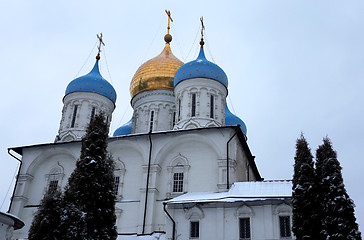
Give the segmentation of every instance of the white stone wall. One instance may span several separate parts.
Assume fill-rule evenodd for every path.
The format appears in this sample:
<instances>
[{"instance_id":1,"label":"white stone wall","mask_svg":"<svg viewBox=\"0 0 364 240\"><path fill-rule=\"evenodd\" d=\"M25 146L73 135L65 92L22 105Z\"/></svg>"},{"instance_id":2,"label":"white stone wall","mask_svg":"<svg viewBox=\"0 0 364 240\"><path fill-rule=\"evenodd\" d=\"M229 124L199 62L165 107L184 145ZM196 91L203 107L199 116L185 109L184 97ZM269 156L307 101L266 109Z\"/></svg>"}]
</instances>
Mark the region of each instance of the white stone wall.
<instances>
[{"instance_id":1,"label":"white stone wall","mask_svg":"<svg viewBox=\"0 0 364 240\"><path fill-rule=\"evenodd\" d=\"M227 94L227 90L224 85L215 80L203 78L196 78L194 79L188 79L181 82L176 86L174 90L176 98L177 117L180 116L174 129L182 129L197 128L215 126L225 126L225 103ZM192 103L192 94L196 94L196 114L193 118L191 115ZM214 117L210 119L210 95L214 96ZM182 105L179 106L179 101ZM181 113L178 113L179 109Z\"/></svg>"},{"instance_id":2,"label":"white stone wall","mask_svg":"<svg viewBox=\"0 0 364 240\"><path fill-rule=\"evenodd\" d=\"M92 109L95 108L95 114L103 112L109 125L112 118L112 114L115 108L115 104L111 100L104 96L96 93L86 92L75 92L67 95L63 98L64 106L62 112L62 116L58 135L56 138L55 142L67 142L76 140L80 140L84 135L87 127L90 122L91 118ZM74 125L73 127L71 126L74 112L74 109L76 105L78 106Z\"/></svg>"},{"instance_id":3,"label":"white stone wall","mask_svg":"<svg viewBox=\"0 0 364 240\"><path fill-rule=\"evenodd\" d=\"M151 134L152 147L146 219L143 233L165 230L165 215L162 204L165 199L177 196L181 193L172 193L172 180L173 172L182 170L185 174L183 192L195 192L208 191L215 192L227 189L220 189L220 185L226 186L226 180L223 173L226 169L226 143L234 133L233 128L210 129L212 128L181 131L171 131ZM59 175L59 187L63 190L80 154L81 142L47 144L24 148L21 168L11 208L11 213L23 219L26 225L23 229L14 232L14 238L25 238L35 212L49 184L49 173L56 170ZM116 204L117 225L119 233L142 233L143 227L144 213L150 144L149 134L142 134L109 138L108 150L112 154L118 168L115 173L120 175L119 194ZM242 148L236 136L230 143L231 183L241 178L238 173L245 170L239 170L240 166L245 166L246 157L242 151L238 156L235 149ZM255 180L252 176L250 180Z\"/></svg>"},{"instance_id":4,"label":"white stone wall","mask_svg":"<svg viewBox=\"0 0 364 240\"><path fill-rule=\"evenodd\" d=\"M199 238L194 239L204 240L239 239L239 218L250 218L251 240L267 240L290 239L294 239L292 232L290 237L281 238L280 233L279 216L289 216L292 222L292 210L289 199L284 200L276 199L261 201L244 201L217 203L205 203L201 204L197 203L168 205L167 210L170 214L176 223L176 239L190 239L190 221L199 221ZM166 239L172 239L172 222L167 216L166 233Z\"/></svg>"},{"instance_id":5,"label":"white stone wall","mask_svg":"<svg viewBox=\"0 0 364 240\"><path fill-rule=\"evenodd\" d=\"M151 112L154 111L153 124L152 132L159 131L164 131L173 129L173 120L175 109L175 100L173 90L163 89L157 89L153 90L144 91L139 93L132 99L131 104L134 110L133 117L133 126L132 133L146 133L150 131L151 119Z\"/></svg>"}]
</instances>

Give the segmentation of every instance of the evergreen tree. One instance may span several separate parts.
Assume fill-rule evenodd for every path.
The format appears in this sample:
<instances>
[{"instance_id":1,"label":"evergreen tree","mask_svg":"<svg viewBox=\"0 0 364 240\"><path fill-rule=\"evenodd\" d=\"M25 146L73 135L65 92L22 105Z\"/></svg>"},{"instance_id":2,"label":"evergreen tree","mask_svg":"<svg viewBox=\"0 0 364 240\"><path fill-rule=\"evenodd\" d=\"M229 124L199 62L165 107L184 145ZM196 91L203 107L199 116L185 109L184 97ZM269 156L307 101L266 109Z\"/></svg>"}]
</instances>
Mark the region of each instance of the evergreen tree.
<instances>
[{"instance_id":1,"label":"evergreen tree","mask_svg":"<svg viewBox=\"0 0 364 240\"><path fill-rule=\"evenodd\" d=\"M293 183L292 206L293 204L293 232L298 240L307 239L317 240L320 232L320 222L317 215L317 204L315 200L316 198L315 175L313 156L306 140L302 133L296 144L296 151L294 168Z\"/></svg>"},{"instance_id":2,"label":"evergreen tree","mask_svg":"<svg viewBox=\"0 0 364 240\"><path fill-rule=\"evenodd\" d=\"M61 199L61 192L58 190L51 192L47 192L43 198L36 214L33 219L28 235L28 240L61 240L62 238L58 229L60 222L60 217L62 212Z\"/></svg>"},{"instance_id":3,"label":"evergreen tree","mask_svg":"<svg viewBox=\"0 0 364 240\"><path fill-rule=\"evenodd\" d=\"M358 230L358 227L354 213L354 204L348 195L344 186L341 171L342 169L338 160L336 152L333 150L331 142L328 138L323 138L323 144L319 146L316 152L316 170L317 182L319 189L319 194L317 199L320 199L320 207L322 211L321 219L323 228L321 232L323 238L329 240L339 240L346 239L354 240L361 239L361 234Z\"/></svg>"},{"instance_id":4,"label":"evergreen tree","mask_svg":"<svg viewBox=\"0 0 364 240\"><path fill-rule=\"evenodd\" d=\"M62 222L60 228L64 239L103 240L116 239L117 235L115 224L116 219L115 212L115 197L113 189L114 176L113 171L114 167L112 159L107 153L107 149L108 127L105 122L103 115L99 114L94 117L89 126L86 135L82 138L81 158L77 161L75 169L71 175L65 190L64 199L64 213L62 216Z\"/></svg>"}]
</instances>

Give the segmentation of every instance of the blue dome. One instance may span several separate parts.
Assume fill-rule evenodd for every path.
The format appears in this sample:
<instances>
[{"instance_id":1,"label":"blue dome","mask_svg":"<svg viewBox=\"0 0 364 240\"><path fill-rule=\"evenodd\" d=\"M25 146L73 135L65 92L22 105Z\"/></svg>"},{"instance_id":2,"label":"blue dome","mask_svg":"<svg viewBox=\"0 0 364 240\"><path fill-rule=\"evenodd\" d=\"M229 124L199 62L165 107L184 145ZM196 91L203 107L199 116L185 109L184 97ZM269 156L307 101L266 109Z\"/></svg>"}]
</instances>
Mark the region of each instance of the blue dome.
<instances>
[{"instance_id":1,"label":"blue dome","mask_svg":"<svg viewBox=\"0 0 364 240\"><path fill-rule=\"evenodd\" d=\"M114 136L121 136L131 134L132 128L132 119L129 120L129 121L117 129L115 131L113 135Z\"/></svg>"},{"instance_id":2,"label":"blue dome","mask_svg":"<svg viewBox=\"0 0 364 240\"><path fill-rule=\"evenodd\" d=\"M227 88L228 86L228 80L227 76L223 70L217 65L207 60L204 53L203 47L201 47L199 54L196 60L188 62L180 67L177 71L174 78L174 87L180 82L187 79L196 78L207 78L215 80L221 83Z\"/></svg>"},{"instance_id":3,"label":"blue dome","mask_svg":"<svg viewBox=\"0 0 364 240\"><path fill-rule=\"evenodd\" d=\"M225 125L228 126L233 126L240 125L240 129L241 129L244 135L247 135L247 128L244 122L238 117L232 113L230 111L226 103L225 108Z\"/></svg>"},{"instance_id":4,"label":"blue dome","mask_svg":"<svg viewBox=\"0 0 364 240\"><path fill-rule=\"evenodd\" d=\"M92 92L100 94L108 98L114 103L116 102L116 93L112 85L106 80L102 77L99 71L99 67L98 60L97 60L92 70L87 74L83 76L77 78L71 81L68 85L65 92L65 96L71 93L76 92Z\"/></svg>"}]
</instances>

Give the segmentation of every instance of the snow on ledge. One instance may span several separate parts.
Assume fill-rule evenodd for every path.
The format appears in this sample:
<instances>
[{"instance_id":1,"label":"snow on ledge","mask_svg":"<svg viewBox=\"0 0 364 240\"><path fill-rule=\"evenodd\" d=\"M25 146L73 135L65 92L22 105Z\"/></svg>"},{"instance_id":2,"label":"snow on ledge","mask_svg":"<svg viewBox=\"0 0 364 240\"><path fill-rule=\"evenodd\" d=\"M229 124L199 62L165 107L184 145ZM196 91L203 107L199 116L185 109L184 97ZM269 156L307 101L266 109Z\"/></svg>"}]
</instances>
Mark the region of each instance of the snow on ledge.
<instances>
[{"instance_id":1,"label":"snow on ledge","mask_svg":"<svg viewBox=\"0 0 364 240\"><path fill-rule=\"evenodd\" d=\"M117 240L165 240L165 234L163 233L154 233L150 235L118 235Z\"/></svg>"},{"instance_id":2,"label":"snow on ledge","mask_svg":"<svg viewBox=\"0 0 364 240\"><path fill-rule=\"evenodd\" d=\"M218 193L214 192L195 192L187 193L165 202L170 203L176 203L199 202L232 202L242 200L247 200L251 201L258 200L264 200L274 198L287 198L292 197L292 182L287 180L277 181L279 180L275 181L239 182L234 182L228 192L222 192Z\"/></svg>"}]
</instances>

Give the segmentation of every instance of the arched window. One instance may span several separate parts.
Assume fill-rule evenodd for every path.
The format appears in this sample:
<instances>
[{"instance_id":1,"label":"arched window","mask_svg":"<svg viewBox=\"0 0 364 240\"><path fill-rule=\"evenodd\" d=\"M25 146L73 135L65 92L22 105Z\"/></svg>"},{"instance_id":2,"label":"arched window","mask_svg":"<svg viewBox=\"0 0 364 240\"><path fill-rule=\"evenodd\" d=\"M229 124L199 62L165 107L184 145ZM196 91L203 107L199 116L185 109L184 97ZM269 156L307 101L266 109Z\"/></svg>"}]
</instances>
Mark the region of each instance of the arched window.
<instances>
[{"instance_id":1,"label":"arched window","mask_svg":"<svg viewBox=\"0 0 364 240\"><path fill-rule=\"evenodd\" d=\"M283 203L275 208L274 213L277 217L276 219L277 227L279 230L279 236L282 238L290 238L292 235L292 228L291 230L292 222L291 215L292 217L292 210L291 206L288 205Z\"/></svg>"},{"instance_id":2,"label":"arched window","mask_svg":"<svg viewBox=\"0 0 364 240\"><path fill-rule=\"evenodd\" d=\"M235 214L235 215L238 219L239 229L239 239L244 240L250 240L252 236L251 235L251 219L254 215L253 209L248 206L244 205L238 208Z\"/></svg>"},{"instance_id":3,"label":"arched window","mask_svg":"<svg viewBox=\"0 0 364 240\"><path fill-rule=\"evenodd\" d=\"M60 188L64 175L64 170L62 166L58 163L57 162L57 166L53 167L49 173L49 174L46 175L46 180L47 184L46 186L45 193L52 193L58 189Z\"/></svg>"},{"instance_id":4,"label":"arched window","mask_svg":"<svg viewBox=\"0 0 364 240\"><path fill-rule=\"evenodd\" d=\"M116 197L116 201L120 201L122 198L122 194L125 171L125 166L123 162L119 159L115 161L114 176L114 183L113 190Z\"/></svg>"},{"instance_id":5,"label":"arched window","mask_svg":"<svg viewBox=\"0 0 364 240\"><path fill-rule=\"evenodd\" d=\"M199 239L200 237L200 220L204 218L204 214L201 208L197 206L195 206L191 208L186 212L185 218L190 221L190 233L189 235L190 239Z\"/></svg>"},{"instance_id":6,"label":"arched window","mask_svg":"<svg viewBox=\"0 0 364 240\"><path fill-rule=\"evenodd\" d=\"M215 106L214 95L211 94L210 97L210 118L214 119L214 110Z\"/></svg>"},{"instance_id":7,"label":"arched window","mask_svg":"<svg viewBox=\"0 0 364 240\"><path fill-rule=\"evenodd\" d=\"M167 169L168 169L169 175L169 183L168 181L169 189L168 196L166 197L169 197L182 194L186 192L187 192L188 182L188 172L190 167L186 158L180 154L174 158L171 162Z\"/></svg>"},{"instance_id":8,"label":"arched window","mask_svg":"<svg viewBox=\"0 0 364 240\"><path fill-rule=\"evenodd\" d=\"M196 114L196 93L192 93L191 96L191 117L194 117Z\"/></svg>"},{"instance_id":9,"label":"arched window","mask_svg":"<svg viewBox=\"0 0 364 240\"><path fill-rule=\"evenodd\" d=\"M71 126L69 127L73 128L75 127L76 117L77 117L78 105L74 105L72 117L71 124Z\"/></svg>"}]
</instances>

